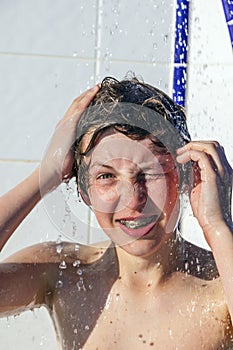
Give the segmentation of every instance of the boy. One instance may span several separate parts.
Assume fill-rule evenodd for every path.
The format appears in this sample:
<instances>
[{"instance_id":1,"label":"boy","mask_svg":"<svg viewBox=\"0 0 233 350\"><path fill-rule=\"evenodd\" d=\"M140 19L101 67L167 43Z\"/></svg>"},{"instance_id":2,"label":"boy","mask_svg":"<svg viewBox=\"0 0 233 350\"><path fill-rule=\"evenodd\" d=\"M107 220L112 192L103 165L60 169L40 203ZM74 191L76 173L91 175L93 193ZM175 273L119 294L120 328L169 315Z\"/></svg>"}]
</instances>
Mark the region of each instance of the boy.
<instances>
[{"instance_id":1,"label":"boy","mask_svg":"<svg viewBox=\"0 0 233 350\"><path fill-rule=\"evenodd\" d=\"M191 142L182 109L171 101L168 96L154 88L135 79L120 82L108 77L102 84L88 91L75 100L57 127L41 166L31 176L0 200L10 209L1 219L1 248L5 244L16 227L43 196L61 183L76 175L78 188L83 199L92 208L101 227L112 243L94 247L80 246L78 252L75 244L63 242L58 251L56 243L38 244L15 254L2 263L0 271L1 287L0 312L4 316L42 305L46 305L53 320L61 348L66 350L81 349L233 349L231 318L233 314L232 292L233 288L233 246L229 206L230 192L229 188L232 172L221 146L216 142ZM217 274L211 254L184 242L177 231L180 212L180 196L182 192L188 192L193 211L213 252L218 270Z\"/></svg>"}]
</instances>

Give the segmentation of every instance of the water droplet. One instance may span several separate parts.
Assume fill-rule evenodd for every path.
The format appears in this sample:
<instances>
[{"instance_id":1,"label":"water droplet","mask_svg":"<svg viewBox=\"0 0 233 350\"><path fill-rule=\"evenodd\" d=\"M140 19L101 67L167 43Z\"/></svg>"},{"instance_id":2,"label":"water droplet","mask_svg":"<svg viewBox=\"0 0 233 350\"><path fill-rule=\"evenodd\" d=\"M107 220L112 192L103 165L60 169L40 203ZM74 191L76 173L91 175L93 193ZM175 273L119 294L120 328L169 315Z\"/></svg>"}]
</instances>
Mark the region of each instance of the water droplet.
<instances>
[{"instance_id":1,"label":"water droplet","mask_svg":"<svg viewBox=\"0 0 233 350\"><path fill-rule=\"evenodd\" d=\"M67 265L65 261L62 261L59 266L60 269L66 269L67 267Z\"/></svg>"},{"instance_id":2,"label":"water droplet","mask_svg":"<svg viewBox=\"0 0 233 350\"><path fill-rule=\"evenodd\" d=\"M92 28L91 33L91 35L95 35L96 33L96 29L94 28Z\"/></svg>"},{"instance_id":3,"label":"water droplet","mask_svg":"<svg viewBox=\"0 0 233 350\"><path fill-rule=\"evenodd\" d=\"M58 235L58 237L56 243L59 244L62 242L61 235Z\"/></svg>"},{"instance_id":4,"label":"water droplet","mask_svg":"<svg viewBox=\"0 0 233 350\"><path fill-rule=\"evenodd\" d=\"M10 321L8 316L7 318L7 326L9 329L10 325Z\"/></svg>"},{"instance_id":5,"label":"water droplet","mask_svg":"<svg viewBox=\"0 0 233 350\"><path fill-rule=\"evenodd\" d=\"M78 289L78 291L82 291L80 290L86 291L86 288L84 284L83 278L81 276L80 280L76 283L76 285Z\"/></svg>"},{"instance_id":6,"label":"water droplet","mask_svg":"<svg viewBox=\"0 0 233 350\"><path fill-rule=\"evenodd\" d=\"M62 288L63 286L63 282L60 280L58 280L56 284L56 288Z\"/></svg>"},{"instance_id":7,"label":"water droplet","mask_svg":"<svg viewBox=\"0 0 233 350\"><path fill-rule=\"evenodd\" d=\"M73 263L73 267L76 267L80 265L80 260L75 260Z\"/></svg>"},{"instance_id":8,"label":"water droplet","mask_svg":"<svg viewBox=\"0 0 233 350\"><path fill-rule=\"evenodd\" d=\"M79 251L80 247L80 245L79 244L75 244L75 251Z\"/></svg>"},{"instance_id":9,"label":"water droplet","mask_svg":"<svg viewBox=\"0 0 233 350\"><path fill-rule=\"evenodd\" d=\"M168 34L165 34L163 38L164 39L164 43L167 44L168 40L168 36L169 38Z\"/></svg>"},{"instance_id":10,"label":"water droplet","mask_svg":"<svg viewBox=\"0 0 233 350\"><path fill-rule=\"evenodd\" d=\"M75 334L79 333L77 332L79 331L75 328L73 332Z\"/></svg>"},{"instance_id":11,"label":"water droplet","mask_svg":"<svg viewBox=\"0 0 233 350\"><path fill-rule=\"evenodd\" d=\"M169 336L172 337L172 331L169 327Z\"/></svg>"},{"instance_id":12,"label":"water droplet","mask_svg":"<svg viewBox=\"0 0 233 350\"><path fill-rule=\"evenodd\" d=\"M85 325L85 330L89 330L91 328L87 325Z\"/></svg>"},{"instance_id":13,"label":"water droplet","mask_svg":"<svg viewBox=\"0 0 233 350\"><path fill-rule=\"evenodd\" d=\"M77 272L77 274L81 276L83 273L82 269L78 269Z\"/></svg>"},{"instance_id":14,"label":"water droplet","mask_svg":"<svg viewBox=\"0 0 233 350\"><path fill-rule=\"evenodd\" d=\"M56 246L56 250L59 255L61 253L63 248L62 245L63 244L59 244Z\"/></svg>"}]
</instances>

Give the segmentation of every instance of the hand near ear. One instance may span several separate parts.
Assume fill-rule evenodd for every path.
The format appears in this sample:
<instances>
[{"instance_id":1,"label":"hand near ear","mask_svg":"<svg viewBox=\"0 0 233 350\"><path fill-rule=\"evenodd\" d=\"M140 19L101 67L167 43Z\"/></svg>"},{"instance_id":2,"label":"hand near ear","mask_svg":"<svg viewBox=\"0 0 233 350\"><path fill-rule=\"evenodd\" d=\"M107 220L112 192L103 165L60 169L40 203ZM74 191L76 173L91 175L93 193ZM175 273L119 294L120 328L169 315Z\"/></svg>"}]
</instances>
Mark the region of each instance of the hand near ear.
<instances>
[{"instance_id":1,"label":"hand near ear","mask_svg":"<svg viewBox=\"0 0 233 350\"><path fill-rule=\"evenodd\" d=\"M207 240L210 238L207 233L219 226L223 221L228 224L231 220L231 200L232 178L232 170L226 158L223 147L221 147L217 141L197 141L189 143L185 146L177 150L177 161L182 164L184 164L191 160L193 162L193 185L190 194L190 200L193 212L203 230Z\"/></svg>"}]
</instances>

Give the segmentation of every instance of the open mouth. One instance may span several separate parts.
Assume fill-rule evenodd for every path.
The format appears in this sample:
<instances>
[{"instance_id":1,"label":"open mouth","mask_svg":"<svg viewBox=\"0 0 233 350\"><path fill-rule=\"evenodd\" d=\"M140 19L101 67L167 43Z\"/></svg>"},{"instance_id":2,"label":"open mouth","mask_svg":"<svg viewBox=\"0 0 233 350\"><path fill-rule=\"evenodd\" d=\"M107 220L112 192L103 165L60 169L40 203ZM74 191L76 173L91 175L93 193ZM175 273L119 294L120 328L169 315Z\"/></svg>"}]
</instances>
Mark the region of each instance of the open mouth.
<instances>
[{"instance_id":1,"label":"open mouth","mask_svg":"<svg viewBox=\"0 0 233 350\"><path fill-rule=\"evenodd\" d=\"M154 222L158 219L158 215L154 215L150 217L148 217L132 220L125 220L123 219L117 221L119 222L123 225L130 229L139 229L144 227Z\"/></svg>"},{"instance_id":2,"label":"open mouth","mask_svg":"<svg viewBox=\"0 0 233 350\"><path fill-rule=\"evenodd\" d=\"M155 225L159 219L159 215L153 215L153 216L135 219L121 219L117 220L118 223L123 232L130 236L134 238L139 238L148 234Z\"/></svg>"}]
</instances>

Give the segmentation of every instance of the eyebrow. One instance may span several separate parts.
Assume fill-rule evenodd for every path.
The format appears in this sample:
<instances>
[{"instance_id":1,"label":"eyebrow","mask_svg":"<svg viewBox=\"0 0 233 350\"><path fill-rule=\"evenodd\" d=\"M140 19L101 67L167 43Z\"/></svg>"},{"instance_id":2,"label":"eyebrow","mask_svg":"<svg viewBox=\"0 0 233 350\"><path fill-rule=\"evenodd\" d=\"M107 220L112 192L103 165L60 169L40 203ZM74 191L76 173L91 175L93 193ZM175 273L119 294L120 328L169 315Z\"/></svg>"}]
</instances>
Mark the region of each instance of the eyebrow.
<instances>
[{"instance_id":1,"label":"eyebrow","mask_svg":"<svg viewBox=\"0 0 233 350\"><path fill-rule=\"evenodd\" d=\"M114 169L114 167L106 164L105 163L101 163L97 161L89 165L89 169L97 166L100 167L104 167L108 169Z\"/></svg>"},{"instance_id":2,"label":"eyebrow","mask_svg":"<svg viewBox=\"0 0 233 350\"><path fill-rule=\"evenodd\" d=\"M171 163L170 161L168 162L165 160L161 160L161 162L157 161L153 162L154 163L149 163L141 164L141 167L138 166L140 170L144 171L146 170L150 170L158 168L163 168L167 166L171 167ZM97 167L105 168L111 170L115 170L115 167L112 166L107 164L96 161L94 163L90 164L89 169Z\"/></svg>"}]
</instances>

